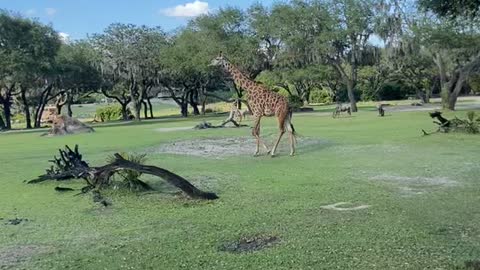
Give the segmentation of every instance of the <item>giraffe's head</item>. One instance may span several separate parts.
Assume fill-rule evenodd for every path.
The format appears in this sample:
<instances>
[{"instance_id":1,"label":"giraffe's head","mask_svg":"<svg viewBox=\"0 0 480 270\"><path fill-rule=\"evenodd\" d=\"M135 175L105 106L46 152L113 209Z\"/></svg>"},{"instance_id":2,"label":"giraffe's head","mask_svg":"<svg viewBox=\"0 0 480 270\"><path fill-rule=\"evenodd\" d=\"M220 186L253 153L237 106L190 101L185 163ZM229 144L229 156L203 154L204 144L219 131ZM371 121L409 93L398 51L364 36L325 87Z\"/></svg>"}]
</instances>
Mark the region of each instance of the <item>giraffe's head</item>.
<instances>
[{"instance_id":1,"label":"giraffe's head","mask_svg":"<svg viewBox=\"0 0 480 270\"><path fill-rule=\"evenodd\" d=\"M211 61L210 66L224 66L227 62L227 61L222 52L220 52L220 54Z\"/></svg>"}]
</instances>

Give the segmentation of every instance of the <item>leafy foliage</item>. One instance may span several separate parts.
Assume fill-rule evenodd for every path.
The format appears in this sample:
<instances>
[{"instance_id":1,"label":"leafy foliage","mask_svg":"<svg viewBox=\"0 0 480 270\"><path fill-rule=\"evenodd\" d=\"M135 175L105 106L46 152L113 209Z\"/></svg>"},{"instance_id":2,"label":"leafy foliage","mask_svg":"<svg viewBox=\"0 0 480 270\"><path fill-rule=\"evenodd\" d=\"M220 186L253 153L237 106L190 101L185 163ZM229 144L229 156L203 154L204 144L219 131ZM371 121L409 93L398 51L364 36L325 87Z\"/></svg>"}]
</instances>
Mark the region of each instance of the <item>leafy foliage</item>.
<instances>
[{"instance_id":1,"label":"leafy foliage","mask_svg":"<svg viewBox=\"0 0 480 270\"><path fill-rule=\"evenodd\" d=\"M469 17L473 18L480 14L480 2L477 0L419 0L419 4L424 8L432 11L436 13L441 16L446 16L457 17L462 16Z\"/></svg>"},{"instance_id":2,"label":"leafy foliage","mask_svg":"<svg viewBox=\"0 0 480 270\"><path fill-rule=\"evenodd\" d=\"M326 89L321 89L315 88L310 92L309 101L311 103L322 103L329 104L333 102L333 97L331 91L330 91Z\"/></svg>"},{"instance_id":3,"label":"leafy foliage","mask_svg":"<svg viewBox=\"0 0 480 270\"><path fill-rule=\"evenodd\" d=\"M110 105L106 106L97 108L96 112L96 116L100 119L101 122L106 122L115 120L119 120L123 119L122 107L119 105ZM127 113L129 117L133 117L133 116L129 108L127 108Z\"/></svg>"},{"instance_id":4,"label":"leafy foliage","mask_svg":"<svg viewBox=\"0 0 480 270\"><path fill-rule=\"evenodd\" d=\"M135 191L139 191L150 190L151 188L149 185L139 179L142 175L140 171L124 169L126 170L119 170L114 174L117 175L122 179L122 186L130 190ZM146 154L120 153L120 156L129 161L139 164L143 164L147 161ZM107 159L107 162L112 163L116 160L115 156L112 156Z\"/></svg>"}]
</instances>

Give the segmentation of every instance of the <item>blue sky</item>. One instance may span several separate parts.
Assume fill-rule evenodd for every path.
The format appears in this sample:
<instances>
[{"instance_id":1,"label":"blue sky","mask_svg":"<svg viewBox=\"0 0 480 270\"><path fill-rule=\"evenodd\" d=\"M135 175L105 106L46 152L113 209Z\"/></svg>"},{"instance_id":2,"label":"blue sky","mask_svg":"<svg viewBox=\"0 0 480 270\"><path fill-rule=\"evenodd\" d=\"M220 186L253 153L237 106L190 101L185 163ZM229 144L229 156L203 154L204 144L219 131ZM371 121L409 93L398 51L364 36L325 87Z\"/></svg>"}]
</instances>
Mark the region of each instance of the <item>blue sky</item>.
<instances>
[{"instance_id":1,"label":"blue sky","mask_svg":"<svg viewBox=\"0 0 480 270\"><path fill-rule=\"evenodd\" d=\"M165 30L169 31L186 24L190 18L202 13L222 7L231 6L246 8L259 0L238 0L234 1L216 0L123 0L0 0L0 8L16 12L28 17L37 18L42 22L47 24L51 23L57 31L67 34L70 38L75 39L84 38L89 34L102 32L108 25L115 22L130 23L139 25L143 24L151 26L160 26ZM261 1L265 5L271 4L273 0Z\"/></svg>"}]
</instances>

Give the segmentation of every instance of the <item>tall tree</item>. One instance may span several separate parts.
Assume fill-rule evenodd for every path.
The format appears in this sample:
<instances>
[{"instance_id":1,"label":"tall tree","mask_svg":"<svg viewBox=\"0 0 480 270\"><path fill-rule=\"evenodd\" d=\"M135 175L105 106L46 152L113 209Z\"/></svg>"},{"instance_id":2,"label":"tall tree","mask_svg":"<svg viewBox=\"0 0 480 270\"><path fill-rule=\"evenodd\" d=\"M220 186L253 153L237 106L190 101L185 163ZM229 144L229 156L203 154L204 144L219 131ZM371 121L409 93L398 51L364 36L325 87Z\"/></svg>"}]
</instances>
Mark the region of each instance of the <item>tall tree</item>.
<instances>
[{"instance_id":1,"label":"tall tree","mask_svg":"<svg viewBox=\"0 0 480 270\"><path fill-rule=\"evenodd\" d=\"M467 20L458 20L454 21L442 19L430 16L424 16L413 29L414 33L421 39L423 45L428 51L437 68L440 80L442 96L443 107L454 111L457 99L471 74L480 70L480 34L478 30L480 26L478 22Z\"/></svg>"},{"instance_id":2,"label":"tall tree","mask_svg":"<svg viewBox=\"0 0 480 270\"><path fill-rule=\"evenodd\" d=\"M59 115L63 106L67 104L67 114L72 117L72 112L71 105L92 94L101 88L101 83L100 72L94 67L93 60L91 57L91 46L88 42L82 41L62 45L56 59L56 66L59 81L58 86L61 90L62 94L59 95L56 104Z\"/></svg>"},{"instance_id":3,"label":"tall tree","mask_svg":"<svg viewBox=\"0 0 480 270\"><path fill-rule=\"evenodd\" d=\"M27 103L26 92L31 90L29 83L33 81L41 82L43 85L46 81L44 75L51 71L55 56L60 45L60 40L58 35L50 26L46 26L34 21L2 11L0 14L0 63L0 79L2 87L0 95L0 103L2 104L7 129L11 127L10 120L11 108L13 95L19 91L27 121L27 128L31 128L29 107L32 105Z\"/></svg>"},{"instance_id":4,"label":"tall tree","mask_svg":"<svg viewBox=\"0 0 480 270\"><path fill-rule=\"evenodd\" d=\"M375 2L372 0L332 0L331 11L334 15L335 22L332 31L328 34L332 35L331 45L327 50L328 62L332 64L342 78L347 89L352 111L356 113L357 107L354 92L358 78L358 69L363 65L368 64L372 64L380 54L378 48L370 45L369 40L375 30Z\"/></svg>"},{"instance_id":5,"label":"tall tree","mask_svg":"<svg viewBox=\"0 0 480 270\"><path fill-rule=\"evenodd\" d=\"M210 38L206 32L189 29L185 29L180 33L176 37L169 48L163 51L162 57L165 64L164 72L160 78L160 83L164 88L165 94L174 100L180 108L182 116L186 117L188 114L188 106L191 106L194 114L201 114L198 106L200 103L199 96L213 83L212 79L216 71L208 66L215 51L215 41Z\"/></svg>"},{"instance_id":6,"label":"tall tree","mask_svg":"<svg viewBox=\"0 0 480 270\"><path fill-rule=\"evenodd\" d=\"M139 122L141 115L140 113L142 104L148 93L153 87L158 76L161 66L161 62L158 58L162 48L166 43L166 36L160 28L153 28L145 26L137 26L130 24L111 24L102 34L93 35L92 42L101 54L101 64L104 71L108 70L110 74L123 83L128 89L128 95L133 103L135 118Z\"/></svg>"},{"instance_id":7,"label":"tall tree","mask_svg":"<svg viewBox=\"0 0 480 270\"><path fill-rule=\"evenodd\" d=\"M341 78L347 89L352 111L357 111L356 102L354 92L357 82L357 75L359 67L366 64L371 64L379 56L378 49L369 43L370 36L374 33L375 5L374 0L330 0L328 1L293 1L289 3L283 3L275 4L272 8L272 16L283 18L283 23L278 24L278 37L281 41L281 53L276 60L279 65L300 68L314 64L328 64L332 66Z\"/></svg>"}]
</instances>

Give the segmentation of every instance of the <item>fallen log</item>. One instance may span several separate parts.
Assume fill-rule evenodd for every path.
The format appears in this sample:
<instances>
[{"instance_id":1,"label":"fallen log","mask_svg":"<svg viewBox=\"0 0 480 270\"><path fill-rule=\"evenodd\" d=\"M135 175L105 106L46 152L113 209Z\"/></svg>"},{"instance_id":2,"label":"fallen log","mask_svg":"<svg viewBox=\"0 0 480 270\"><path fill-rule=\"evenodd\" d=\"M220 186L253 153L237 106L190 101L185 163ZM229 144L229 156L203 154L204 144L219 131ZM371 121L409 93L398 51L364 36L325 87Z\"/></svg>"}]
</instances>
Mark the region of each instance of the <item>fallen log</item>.
<instances>
[{"instance_id":1,"label":"fallen log","mask_svg":"<svg viewBox=\"0 0 480 270\"><path fill-rule=\"evenodd\" d=\"M55 157L50 161L54 164L50 168L46 170L46 174L41 175L27 182L29 184L42 182L48 180L64 181L71 179L83 179L87 182L87 186L82 189L82 193L93 190L97 191L102 188L110 185L112 176L118 171L127 170L133 170L138 172L157 176L163 179L172 185L180 189L191 198L204 199L211 200L219 198L215 193L205 192L197 188L184 178L176 174L165 169L154 166L144 165L127 160L118 153L114 154L114 158L112 162L100 167L91 167L83 160L81 155L78 150L78 144L73 150L66 145L64 150L59 148L60 158Z\"/></svg>"},{"instance_id":2,"label":"fallen log","mask_svg":"<svg viewBox=\"0 0 480 270\"><path fill-rule=\"evenodd\" d=\"M477 134L480 133L480 117L476 117L476 115L474 111L467 112L467 119L460 119L456 117L450 120L443 117L441 112L436 111L434 112L430 112L429 114L432 119L436 120L432 122L439 126L435 131L430 132L426 132L426 131L422 129L423 135L429 135L440 132L444 133L453 132L461 132L473 134Z\"/></svg>"}]
</instances>

